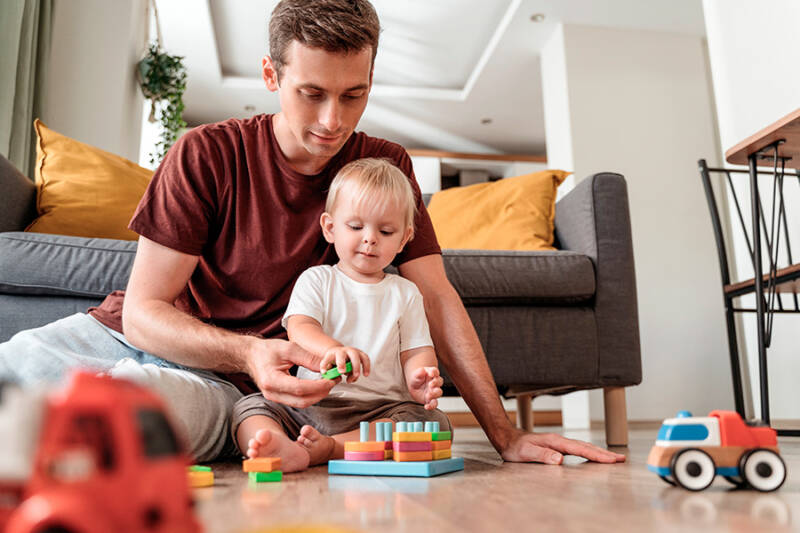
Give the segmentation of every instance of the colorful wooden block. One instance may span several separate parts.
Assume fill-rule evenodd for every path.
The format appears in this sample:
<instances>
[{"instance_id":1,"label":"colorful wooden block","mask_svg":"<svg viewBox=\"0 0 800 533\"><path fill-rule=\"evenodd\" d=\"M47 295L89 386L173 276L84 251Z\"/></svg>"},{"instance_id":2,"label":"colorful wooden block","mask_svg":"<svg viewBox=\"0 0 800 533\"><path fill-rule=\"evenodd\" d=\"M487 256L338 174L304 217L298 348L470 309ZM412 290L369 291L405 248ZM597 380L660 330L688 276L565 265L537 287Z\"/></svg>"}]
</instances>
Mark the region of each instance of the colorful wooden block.
<instances>
[{"instance_id":1,"label":"colorful wooden block","mask_svg":"<svg viewBox=\"0 0 800 533\"><path fill-rule=\"evenodd\" d=\"M211 467L199 465L192 465L188 467L189 472L190 471L195 471L210 472L212 471Z\"/></svg>"},{"instance_id":2,"label":"colorful wooden block","mask_svg":"<svg viewBox=\"0 0 800 533\"><path fill-rule=\"evenodd\" d=\"M321 375L324 379L335 379L343 375L339 372L337 367L333 367ZM345 366L345 374L348 374L352 372L352 363L348 361Z\"/></svg>"},{"instance_id":3,"label":"colorful wooden block","mask_svg":"<svg viewBox=\"0 0 800 533\"><path fill-rule=\"evenodd\" d=\"M277 471L267 472L248 472L249 481L258 483L267 482L277 482L282 481L282 471L278 470Z\"/></svg>"},{"instance_id":4,"label":"colorful wooden block","mask_svg":"<svg viewBox=\"0 0 800 533\"><path fill-rule=\"evenodd\" d=\"M452 449L443 449L441 450L436 450L432 451L432 460L439 460L451 458L452 454Z\"/></svg>"},{"instance_id":5,"label":"colorful wooden block","mask_svg":"<svg viewBox=\"0 0 800 533\"><path fill-rule=\"evenodd\" d=\"M452 433L449 431L441 431L439 432L435 432L430 434L431 436L431 440L435 441L452 440Z\"/></svg>"},{"instance_id":6,"label":"colorful wooden block","mask_svg":"<svg viewBox=\"0 0 800 533\"><path fill-rule=\"evenodd\" d=\"M344 459L347 460L380 461L385 460L385 450L380 450L378 451L344 451Z\"/></svg>"},{"instance_id":7,"label":"colorful wooden block","mask_svg":"<svg viewBox=\"0 0 800 533\"><path fill-rule=\"evenodd\" d=\"M260 458L247 459L242 462L242 468L244 472L270 472L280 470L281 466L281 459L278 457L258 457Z\"/></svg>"},{"instance_id":8,"label":"colorful wooden block","mask_svg":"<svg viewBox=\"0 0 800 533\"><path fill-rule=\"evenodd\" d=\"M393 442L393 451L398 452L409 452L426 451L430 451L433 449L432 442Z\"/></svg>"},{"instance_id":9,"label":"colorful wooden block","mask_svg":"<svg viewBox=\"0 0 800 533\"><path fill-rule=\"evenodd\" d=\"M356 461L334 460L329 461L328 466L329 474L375 476L431 477L464 469L464 459L459 457L435 461L398 462L390 461Z\"/></svg>"},{"instance_id":10,"label":"colorful wooden block","mask_svg":"<svg viewBox=\"0 0 800 533\"><path fill-rule=\"evenodd\" d=\"M384 442L372 441L365 442L351 441L346 441L344 447L344 452L376 452L385 450L386 446Z\"/></svg>"},{"instance_id":11,"label":"colorful wooden block","mask_svg":"<svg viewBox=\"0 0 800 533\"><path fill-rule=\"evenodd\" d=\"M389 449L385 450L384 451L384 459L387 460L391 460L393 457L393 450Z\"/></svg>"},{"instance_id":12,"label":"colorful wooden block","mask_svg":"<svg viewBox=\"0 0 800 533\"><path fill-rule=\"evenodd\" d=\"M415 442L432 441L432 434L424 432L394 432L392 435L392 440L396 442ZM443 438L438 440L444 440Z\"/></svg>"},{"instance_id":13,"label":"colorful wooden block","mask_svg":"<svg viewBox=\"0 0 800 533\"><path fill-rule=\"evenodd\" d=\"M393 452L393 460L398 462L409 461L429 461L433 459L432 452L433 451L400 452L397 451Z\"/></svg>"},{"instance_id":14,"label":"colorful wooden block","mask_svg":"<svg viewBox=\"0 0 800 533\"><path fill-rule=\"evenodd\" d=\"M452 441L448 440L445 440L441 441L433 441L431 442L432 450L435 451L440 450L451 449L451 447Z\"/></svg>"},{"instance_id":15,"label":"colorful wooden block","mask_svg":"<svg viewBox=\"0 0 800 533\"><path fill-rule=\"evenodd\" d=\"M189 486L193 488L197 488L211 486L214 484L214 475L212 471L196 470L187 470L187 474Z\"/></svg>"}]
</instances>

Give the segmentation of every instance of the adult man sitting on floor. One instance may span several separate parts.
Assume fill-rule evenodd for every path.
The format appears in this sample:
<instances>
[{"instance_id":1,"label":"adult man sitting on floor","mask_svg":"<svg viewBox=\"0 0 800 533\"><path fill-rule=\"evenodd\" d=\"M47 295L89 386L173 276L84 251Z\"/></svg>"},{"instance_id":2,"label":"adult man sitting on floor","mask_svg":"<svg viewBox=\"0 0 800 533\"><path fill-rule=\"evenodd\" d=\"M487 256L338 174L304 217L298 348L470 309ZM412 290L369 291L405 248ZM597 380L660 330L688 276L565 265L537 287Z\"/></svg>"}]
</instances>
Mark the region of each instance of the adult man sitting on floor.
<instances>
[{"instance_id":1,"label":"adult man sitting on floor","mask_svg":"<svg viewBox=\"0 0 800 533\"><path fill-rule=\"evenodd\" d=\"M113 293L98 307L33 330L21 332L0 347L0 378L23 382L60 378L71 367L92 367L141 382L161 392L188 436L192 452L199 461L235 453L228 424L231 407L245 390L260 390L266 398L299 408L313 404L326 396L334 382L297 380L288 373L294 364L317 369L321 359L286 341L280 322L296 277L309 266L335 263L334 247L324 241L317 223L332 176L346 163L364 157L388 158L410 178L418 200L415 237L395 260L401 275L414 282L422 293L437 355L504 460L560 463L565 452L601 462L623 461L624 456L553 434L539 435L515 429L505 414L475 330L455 290L447 280L435 235L415 182L409 156L400 145L353 132L367 104L380 29L377 14L367 0L284 0L277 5L270 20L270 55L262 59L262 74L268 89L279 94L281 112L202 126L186 133L166 155L129 225L141 236L127 291Z\"/></svg>"}]
</instances>

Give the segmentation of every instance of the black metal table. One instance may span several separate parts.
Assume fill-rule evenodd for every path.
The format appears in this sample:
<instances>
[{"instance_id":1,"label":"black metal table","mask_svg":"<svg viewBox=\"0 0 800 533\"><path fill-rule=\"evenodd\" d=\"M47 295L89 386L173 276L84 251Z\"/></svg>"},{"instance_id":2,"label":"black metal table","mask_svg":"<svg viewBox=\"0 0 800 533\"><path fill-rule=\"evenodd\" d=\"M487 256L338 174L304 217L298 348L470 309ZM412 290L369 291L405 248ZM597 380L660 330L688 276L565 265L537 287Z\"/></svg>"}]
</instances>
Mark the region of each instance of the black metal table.
<instances>
[{"instance_id":1,"label":"black metal table","mask_svg":"<svg viewBox=\"0 0 800 533\"><path fill-rule=\"evenodd\" d=\"M755 312L757 322L759 382L761 405L761 420L770 425L767 350L771 342L773 318L775 313L800 313L798 294L800 290L800 263L795 263L792 256L789 226L787 222L785 196L785 184L795 180L800 187L800 135L800 108L741 142L726 152L726 161L732 164L749 166L747 170L709 168L703 159L699 163L714 228L722 276L736 409L740 415L745 416L742 384L734 317L735 312ZM753 279L731 283L724 237L718 209L709 174L719 172L726 175L733 202L746 239L754 272ZM732 176L738 173L749 174L750 196L750 223L752 242L748 236L744 215L734 187ZM771 203L765 211L759 189L759 176L771 178L772 190ZM754 310L735 306L734 299L749 293L754 293L756 302ZM778 429L778 435L800 436L800 429ZM793 294L793 305L784 306L781 293ZM764 273L762 250L767 252L768 265Z\"/></svg>"}]
</instances>

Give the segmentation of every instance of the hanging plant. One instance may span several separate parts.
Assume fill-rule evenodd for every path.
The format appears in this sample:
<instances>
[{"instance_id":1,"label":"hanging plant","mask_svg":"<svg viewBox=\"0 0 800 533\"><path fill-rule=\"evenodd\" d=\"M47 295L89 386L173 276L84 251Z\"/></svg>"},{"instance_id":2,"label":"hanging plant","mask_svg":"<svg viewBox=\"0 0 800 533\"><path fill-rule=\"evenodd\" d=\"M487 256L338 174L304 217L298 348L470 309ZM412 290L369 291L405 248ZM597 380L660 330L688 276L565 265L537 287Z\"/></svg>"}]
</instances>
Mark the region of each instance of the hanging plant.
<instances>
[{"instance_id":1,"label":"hanging plant","mask_svg":"<svg viewBox=\"0 0 800 533\"><path fill-rule=\"evenodd\" d=\"M166 53L157 43L153 43L144 57L138 64L138 73L141 89L145 97L151 101L150 122L160 121L161 127L161 139L156 143L154 152L150 154L150 163L156 165L161 161L168 150L177 139L182 129L187 125L182 116L184 105L182 98L186 88L186 70L183 64L183 56L172 56Z\"/></svg>"}]
</instances>

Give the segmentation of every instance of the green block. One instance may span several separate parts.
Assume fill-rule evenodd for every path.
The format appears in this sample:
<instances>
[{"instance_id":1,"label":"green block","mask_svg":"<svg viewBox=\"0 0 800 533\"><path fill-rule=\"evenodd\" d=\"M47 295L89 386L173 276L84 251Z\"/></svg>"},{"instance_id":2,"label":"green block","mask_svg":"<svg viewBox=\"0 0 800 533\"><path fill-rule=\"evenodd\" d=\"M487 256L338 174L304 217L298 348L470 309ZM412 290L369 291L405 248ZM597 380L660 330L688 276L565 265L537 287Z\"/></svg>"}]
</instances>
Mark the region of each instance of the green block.
<instances>
[{"instance_id":1,"label":"green block","mask_svg":"<svg viewBox=\"0 0 800 533\"><path fill-rule=\"evenodd\" d=\"M277 482L282 481L282 471L274 471L270 472L249 472L248 474L250 482L255 482L259 483L264 482Z\"/></svg>"},{"instance_id":2,"label":"green block","mask_svg":"<svg viewBox=\"0 0 800 533\"><path fill-rule=\"evenodd\" d=\"M203 471L208 472L212 471L212 468L210 467L198 465L192 465L188 467L189 472L190 471Z\"/></svg>"},{"instance_id":3,"label":"green block","mask_svg":"<svg viewBox=\"0 0 800 533\"><path fill-rule=\"evenodd\" d=\"M433 432L431 433L432 439L430 440L435 441L441 441L452 440L451 432L449 431L443 431L439 432Z\"/></svg>"},{"instance_id":4,"label":"green block","mask_svg":"<svg viewBox=\"0 0 800 533\"><path fill-rule=\"evenodd\" d=\"M326 379L335 379L341 376L338 368L334 367L322 374L322 377ZM345 373L348 374L352 372L352 364L348 361L345 367Z\"/></svg>"}]
</instances>

